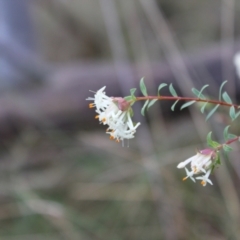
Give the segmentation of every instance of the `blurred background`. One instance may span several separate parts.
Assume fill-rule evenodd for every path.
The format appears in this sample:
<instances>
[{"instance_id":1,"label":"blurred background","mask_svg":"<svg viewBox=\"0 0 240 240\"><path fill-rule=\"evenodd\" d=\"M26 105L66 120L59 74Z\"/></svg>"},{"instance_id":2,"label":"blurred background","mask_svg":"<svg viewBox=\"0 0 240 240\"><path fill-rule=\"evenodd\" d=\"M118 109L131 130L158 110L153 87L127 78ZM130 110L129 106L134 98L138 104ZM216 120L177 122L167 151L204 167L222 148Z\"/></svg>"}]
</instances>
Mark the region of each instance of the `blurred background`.
<instances>
[{"instance_id":1,"label":"blurred background","mask_svg":"<svg viewBox=\"0 0 240 240\"><path fill-rule=\"evenodd\" d=\"M222 156L222 165L211 177L214 185L204 187L189 180L182 182L185 172L175 169L178 163L195 154L197 149L205 148L207 132L213 131L214 140L223 141L222 133L225 126L231 123L228 114L228 109L222 108L207 122L196 106L180 112L178 104L174 113L170 109L172 103L166 102L155 104L144 119L140 114L141 103L134 105L134 120L142 122L135 138L124 145L109 140L104 127L94 119L94 110L88 108L86 98L94 94L88 90L96 91L105 85L108 96L127 96L131 87L138 87L140 78L144 76L149 95L156 95L158 85L162 83L173 84L179 95L192 96L191 87L199 89L205 84L211 85L205 93L214 98L218 98L219 87L224 80L228 80L225 88L234 101L240 100L239 82L233 62L233 57L240 48L240 2L232 0L42 0L0 0L0 173L0 238L6 240L78 239L89 240L144 240L207 239L212 240L239 239L240 229L240 196L239 185L240 177L239 144L233 145L234 149L228 156ZM239 126L236 120L230 128L232 133L239 134ZM161 94L170 94L167 89Z\"/></svg>"}]
</instances>

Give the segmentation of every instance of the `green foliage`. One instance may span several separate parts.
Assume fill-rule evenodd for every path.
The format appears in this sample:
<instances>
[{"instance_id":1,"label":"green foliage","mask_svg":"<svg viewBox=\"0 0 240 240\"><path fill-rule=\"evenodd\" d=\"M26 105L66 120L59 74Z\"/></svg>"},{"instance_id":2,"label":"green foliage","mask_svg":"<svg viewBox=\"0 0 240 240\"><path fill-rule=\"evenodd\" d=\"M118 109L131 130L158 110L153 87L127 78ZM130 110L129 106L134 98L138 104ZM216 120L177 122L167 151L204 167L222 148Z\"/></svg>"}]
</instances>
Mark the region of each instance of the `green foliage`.
<instances>
[{"instance_id":1,"label":"green foliage","mask_svg":"<svg viewBox=\"0 0 240 240\"><path fill-rule=\"evenodd\" d=\"M230 127L230 125L229 125L225 127L223 132L224 140L227 141L228 139L228 131Z\"/></svg>"},{"instance_id":2,"label":"green foliage","mask_svg":"<svg viewBox=\"0 0 240 240\"><path fill-rule=\"evenodd\" d=\"M226 144L223 145L223 149L225 152L229 152L233 150L233 148Z\"/></svg>"},{"instance_id":3,"label":"green foliage","mask_svg":"<svg viewBox=\"0 0 240 240\"><path fill-rule=\"evenodd\" d=\"M215 149L221 145L221 144L215 141L213 141L211 137L212 133L213 132L209 132L207 136L207 142L208 146L214 149Z\"/></svg>"},{"instance_id":4,"label":"green foliage","mask_svg":"<svg viewBox=\"0 0 240 240\"><path fill-rule=\"evenodd\" d=\"M237 135L229 133L227 137L229 141L229 139L232 139L237 137Z\"/></svg>"},{"instance_id":5,"label":"green foliage","mask_svg":"<svg viewBox=\"0 0 240 240\"><path fill-rule=\"evenodd\" d=\"M228 82L226 81L224 81L221 85L219 89L219 101L221 101L222 91L223 86Z\"/></svg>"},{"instance_id":6,"label":"green foliage","mask_svg":"<svg viewBox=\"0 0 240 240\"><path fill-rule=\"evenodd\" d=\"M169 90L172 95L172 96L177 97L178 96L172 84L170 84L169 89Z\"/></svg>"},{"instance_id":7,"label":"green foliage","mask_svg":"<svg viewBox=\"0 0 240 240\"><path fill-rule=\"evenodd\" d=\"M130 92L131 96L134 96L135 97L136 88L132 88L131 90L130 88Z\"/></svg>"},{"instance_id":8,"label":"green foliage","mask_svg":"<svg viewBox=\"0 0 240 240\"><path fill-rule=\"evenodd\" d=\"M168 85L165 83L161 83L158 88L158 96L160 96L160 90L166 86Z\"/></svg>"},{"instance_id":9,"label":"green foliage","mask_svg":"<svg viewBox=\"0 0 240 240\"><path fill-rule=\"evenodd\" d=\"M232 104L232 100L231 99L227 93L228 92L224 92L222 95L223 98L226 103L231 104Z\"/></svg>"},{"instance_id":10,"label":"green foliage","mask_svg":"<svg viewBox=\"0 0 240 240\"><path fill-rule=\"evenodd\" d=\"M149 100L145 101L145 102L141 110L141 113L144 117L145 115L145 110L149 102Z\"/></svg>"},{"instance_id":11,"label":"green foliage","mask_svg":"<svg viewBox=\"0 0 240 240\"><path fill-rule=\"evenodd\" d=\"M219 165L221 165L221 161L219 153L217 151L216 156L216 157L213 163L211 168L211 172L213 172L215 168Z\"/></svg>"},{"instance_id":12,"label":"green foliage","mask_svg":"<svg viewBox=\"0 0 240 240\"><path fill-rule=\"evenodd\" d=\"M239 112L235 114L235 119L239 117L240 113L240 110Z\"/></svg>"},{"instance_id":13,"label":"green foliage","mask_svg":"<svg viewBox=\"0 0 240 240\"><path fill-rule=\"evenodd\" d=\"M188 107L196 102L195 100L187 102L186 103L182 105L180 109L182 110L183 109L187 107Z\"/></svg>"},{"instance_id":14,"label":"green foliage","mask_svg":"<svg viewBox=\"0 0 240 240\"><path fill-rule=\"evenodd\" d=\"M154 99L150 101L148 105L147 110L152 106L153 106L156 101L158 101L158 99Z\"/></svg>"},{"instance_id":15,"label":"green foliage","mask_svg":"<svg viewBox=\"0 0 240 240\"><path fill-rule=\"evenodd\" d=\"M171 105L171 110L174 111L175 107L179 100L176 100L172 106Z\"/></svg>"},{"instance_id":16,"label":"green foliage","mask_svg":"<svg viewBox=\"0 0 240 240\"><path fill-rule=\"evenodd\" d=\"M144 96L148 96L146 87L144 82L144 78L143 77L140 81L140 89L142 93Z\"/></svg>"},{"instance_id":17,"label":"green foliage","mask_svg":"<svg viewBox=\"0 0 240 240\"><path fill-rule=\"evenodd\" d=\"M229 110L229 115L231 118L233 122L236 118L236 115L234 106L231 106Z\"/></svg>"},{"instance_id":18,"label":"green foliage","mask_svg":"<svg viewBox=\"0 0 240 240\"><path fill-rule=\"evenodd\" d=\"M135 94L136 90L136 88L132 88L131 90L130 88L130 94L132 95L124 97L125 100L132 103L130 104L133 105L136 100Z\"/></svg>"},{"instance_id":19,"label":"green foliage","mask_svg":"<svg viewBox=\"0 0 240 240\"><path fill-rule=\"evenodd\" d=\"M125 100L129 102L131 102L136 99L131 96L127 96L123 98L125 99Z\"/></svg>"},{"instance_id":20,"label":"green foliage","mask_svg":"<svg viewBox=\"0 0 240 240\"><path fill-rule=\"evenodd\" d=\"M206 121L212 116L220 105L221 104L217 104L208 114L206 118Z\"/></svg>"},{"instance_id":21,"label":"green foliage","mask_svg":"<svg viewBox=\"0 0 240 240\"><path fill-rule=\"evenodd\" d=\"M202 114L203 112L204 114L205 108L207 106L208 102L205 102L202 106L200 110Z\"/></svg>"},{"instance_id":22,"label":"green foliage","mask_svg":"<svg viewBox=\"0 0 240 240\"><path fill-rule=\"evenodd\" d=\"M210 85L204 85L199 92L197 89L193 88L192 89L193 94L194 92L194 95L201 99L206 99L206 97L202 94L203 90L209 86Z\"/></svg>"}]
</instances>

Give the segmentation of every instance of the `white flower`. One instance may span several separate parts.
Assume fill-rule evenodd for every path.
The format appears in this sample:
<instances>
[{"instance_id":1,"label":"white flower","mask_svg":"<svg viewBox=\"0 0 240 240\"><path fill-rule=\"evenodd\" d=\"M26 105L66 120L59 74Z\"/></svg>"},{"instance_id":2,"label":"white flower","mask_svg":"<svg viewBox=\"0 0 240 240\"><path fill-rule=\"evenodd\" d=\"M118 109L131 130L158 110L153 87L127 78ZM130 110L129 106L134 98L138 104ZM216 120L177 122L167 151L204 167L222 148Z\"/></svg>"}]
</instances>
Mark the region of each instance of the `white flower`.
<instances>
[{"instance_id":1,"label":"white flower","mask_svg":"<svg viewBox=\"0 0 240 240\"><path fill-rule=\"evenodd\" d=\"M108 134L110 134L110 139L114 139L118 142L121 140L134 138L134 134L136 130L141 123L133 124L131 117L131 110L130 103L123 98L113 98L106 96L104 91L105 87L103 87L95 93L94 98L88 98L85 100L91 100L95 102L88 104L90 108L96 107L96 111L98 115L95 118L99 119L100 123L102 123L109 126L106 132Z\"/></svg>"},{"instance_id":2,"label":"white flower","mask_svg":"<svg viewBox=\"0 0 240 240\"><path fill-rule=\"evenodd\" d=\"M182 162L180 162L177 166L177 168L185 168L185 169L187 176L182 179L185 180L188 178L189 178L195 182L194 175L196 175L200 173L204 173L205 175L195 178L198 179L202 179L202 185L205 186L207 182L212 183L208 178L211 172L211 168L213 161L216 157L216 154L214 150L210 149L205 149L198 152L197 153L197 154L189 158ZM185 167L190 163L191 171L190 171Z\"/></svg>"},{"instance_id":3,"label":"white flower","mask_svg":"<svg viewBox=\"0 0 240 240\"><path fill-rule=\"evenodd\" d=\"M198 177L195 178L198 180L203 180L201 182L202 186L206 186L207 183L211 183L209 184L213 185L212 181L209 179L209 176L211 172L211 169L209 169L206 173L205 175Z\"/></svg>"},{"instance_id":4,"label":"white flower","mask_svg":"<svg viewBox=\"0 0 240 240\"><path fill-rule=\"evenodd\" d=\"M184 181L189 177L194 183L195 181L194 176L193 178L194 172L193 171L189 171L186 167L185 169L187 176L183 178L183 182Z\"/></svg>"},{"instance_id":5,"label":"white flower","mask_svg":"<svg viewBox=\"0 0 240 240\"><path fill-rule=\"evenodd\" d=\"M103 87L95 93L95 94L94 98L90 97L85 100L93 100L94 102L95 103L90 103L89 106L91 108L97 107L96 108L98 111L100 110L103 110L107 108L112 101L112 98L111 98L107 96L106 95L104 91L106 87L105 85L104 87Z\"/></svg>"}]
</instances>

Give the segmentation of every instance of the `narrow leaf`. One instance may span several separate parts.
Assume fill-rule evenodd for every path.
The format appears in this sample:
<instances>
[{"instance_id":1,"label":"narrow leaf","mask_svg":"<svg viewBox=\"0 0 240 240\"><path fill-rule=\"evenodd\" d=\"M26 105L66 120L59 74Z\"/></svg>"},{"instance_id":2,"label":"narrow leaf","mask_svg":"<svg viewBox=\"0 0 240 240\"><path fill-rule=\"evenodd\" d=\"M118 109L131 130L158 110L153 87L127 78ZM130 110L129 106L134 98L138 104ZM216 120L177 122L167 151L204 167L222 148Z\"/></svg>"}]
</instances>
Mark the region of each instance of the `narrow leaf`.
<instances>
[{"instance_id":1,"label":"narrow leaf","mask_svg":"<svg viewBox=\"0 0 240 240\"><path fill-rule=\"evenodd\" d=\"M237 136L238 135L232 134L229 133L227 137L227 140L236 138Z\"/></svg>"},{"instance_id":2,"label":"narrow leaf","mask_svg":"<svg viewBox=\"0 0 240 240\"><path fill-rule=\"evenodd\" d=\"M152 99L148 105L147 109L148 109L159 99L153 99L153 101Z\"/></svg>"},{"instance_id":3,"label":"narrow leaf","mask_svg":"<svg viewBox=\"0 0 240 240\"><path fill-rule=\"evenodd\" d=\"M172 87L172 83L171 85L170 83L169 90L172 95L172 96L177 97L178 96L173 86Z\"/></svg>"},{"instance_id":4,"label":"narrow leaf","mask_svg":"<svg viewBox=\"0 0 240 240\"><path fill-rule=\"evenodd\" d=\"M174 111L174 109L179 100L176 100L172 106L171 105L171 110Z\"/></svg>"},{"instance_id":5,"label":"narrow leaf","mask_svg":"<svg viewBox=\"0 0 240 240\"><path fill-rule=\"evenodd\" d=\"M221 104L219 104L215 106L208 114L206 118L206 121L211 117L220 105Z\"/></svg>"},{"instance_id":6,"label":"narrow leaf","mask_svg":"<svg viewBox=\"0 0 240 240\"><path fill-rule=\"evenodd\" d=\"M219 91L219 101L221 101L222 91L223 86L228 82L226 81L224 81L221 85Z\"/></svg>"},{"instance_id":7,"label":"narrow leaf","mask_svg":"<svg viewBox=\"0 0 240 240\"><path fill-rule=\"evenodd\" d=\"M205 102L201 108L201 112L204 113L205 109L206 105L207 107L208 102Z\"/></svg>"},{"instance_id":8,"label":"narrow leaf","mask_svg":"<svg viewBox=\"0 0 240 240\"><path fill-rule=\"evenodd\" d=\"M233 122L234 119L235 120L236 117L235 110L234 106L231 106L229 110L229 114Z\"/></svg>"},{"instance_id":9,"label":"narrow leaf","mask_svg":"<svg viewBox=\"0 0 240 240\"><path fill-rule=\"evenodd\" d=\"M180 110L181 110L195 103L196 102L194 99L193 101L187 102L181 106Z\"/></svg>"},{"instance_id":10,"label":"narrow leaf","mask_svg":"<svg viewBox=\"0 0 240 240\"><path fill-rule=\"evenodd\" d=\"M228 132L230 125L229 125L225 127L223 132L224 140L227 141L228 139Z\"/></svg>"},{"instance_id":11,"label":"narrow leaf","mask_svg":"<svg viewBox=\"0 0 240 240\"><path fill-rule=\"evenodd\" d=\"M161 83L158 88L158 96L160 96L160 90L166 86L168 85L165 83Z\"/></svg>"},{"instance_id":12,"label":"narrow leaf","mask_svg":"<svg viewBox=\"0 0 240 240\"><path fill-rule=\"evenodd\" d=\"M205 97L201 92L194 88L192 88L192 91L197 98L206 99Z\"/></svg>"},{"instance_id":13,"label":"narrow leaf","mask_svg":"<svg viewBox=\"0 0 240 240\"><path fill-rule=\"evenodd\" d=\"M135 95L136 88L132 88L131 90L130 88L130 92L131 96L135 96L134 93Z\"/></svg>"},{"instance_id":14,"label":"narrow leaf","mask_svg":"<svg viewBox=\"0 0 240 240\"><path fill-rule=\"evenodd\" d=\"M149 100L145 101L145 102L141 110L141 113L144 117L145 115L145 109L147 106L149 102Z\"/></svg>"},{"instance_id":15,"label":"narrow leaf","mask_svg":"<svg viewBox=\"0 0 240 240\"><path fill-rule=\"evenodd\" d=\"M201 89L198 97L201 98L202 98L202 97L199 96L203 96L203 98L203 99L206 99L204 95L202 94L203 90L209 86L207 83L206 85L204 85Z\"/></svg>"},{"instance_id":16,"label":"narrow leaf","mask_svg":"<svg viewBox=\"0 0 240 240\"><path fill-rule=\"evenodd\" d=\"M228 92L224 92L222 95L223 98L225 102L228 102L226 103L232 104L232 100L231 99L227 93Z\"/></svg>"},{"instance_id":17,"label":"narrow leaf","mask_svg":"<svg viewBox=\"0 0 240 240\"><path fill-rule=\"evenodd\" d=\"M211 136L212 132L209 132L207 136L207 143L209 147L216 148L221 145L220 144L220 143L217 142L212 140Z\"/></svg>"},{"instance_id":18,"label":"narrow leaf","mask_svg":"<svg viewBox=\"0 0 240 240\"><path fill-rule=\"evenodd\" d=\"M235 119L240 115L240 111L235 114Z\"/></svg>"},{"instance_id":19,"label":"narrow leaf","mask_svg":"<svg viewBox=\"0 0 240 240\"><path fill-rule=\"evenodd\" d=\"M125 100L129 102L131 102L133 100L133 96L127 96L123 98L125 99Z\"/></svg>"},{"instance_id":20,"label":"narrow leaf","mask_svg":"<svg viewBox=\"0 0 240 240\"><path fill-rule=\"evenodd\" d=\"M229 152L233 150L233 148L226 144L223 145L223 149L225 152Z\"/></svg>"},{"instance_id":21,"label":"narrow leaf","mask_svg":"<svg viewBox=\"0 0 240 240\"><path fill-rule=\"evenodd\" d=\"M143 77L140 81L140 89L142 93L144 96L148 96L146 87L144 82L144 78Z\"/></svg>"}]
</instances>

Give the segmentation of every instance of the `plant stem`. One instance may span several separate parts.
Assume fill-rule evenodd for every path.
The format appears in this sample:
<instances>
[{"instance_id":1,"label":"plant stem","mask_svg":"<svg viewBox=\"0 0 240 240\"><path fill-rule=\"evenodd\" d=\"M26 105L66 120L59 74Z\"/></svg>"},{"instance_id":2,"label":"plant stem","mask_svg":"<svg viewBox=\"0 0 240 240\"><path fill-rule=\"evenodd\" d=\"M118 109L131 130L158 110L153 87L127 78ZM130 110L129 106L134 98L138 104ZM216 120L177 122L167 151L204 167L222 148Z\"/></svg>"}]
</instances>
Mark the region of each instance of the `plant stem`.
<instances>
[{"instance_id":1,"label":"plant stem","mask_svg":"<svg viewBox=\"0 0 240 240\"><path fill-rule=\"evenodd\" d=\"M239 140L240 136L238 136L232 139L230 139L224 143L220 145L215 149L217 150L221 150L219 149L223 148L224 145L228 145Z\"/></svg>"},{"instance_id":2,"label":"plant stem","mask_svg":"<svg viewBox=\"0 0 240 240\"><path fill-rule=\"evenodd\" d=\"M218 104L220 105L229 107L234 106L235 109L238 109L239 107L239 105L235 104L231 104L226 102L215 100L204 99L192 97L182 97L176 96L178 97L170 96L144 96L142 97L136 97L136 101L152 100L155 99L160 100L164 100L177 101L175 100L183 101L187 101L185 102L191 101L202 102L206 103L206 102L217 105Z\"/></svg>"}]
</instances>

